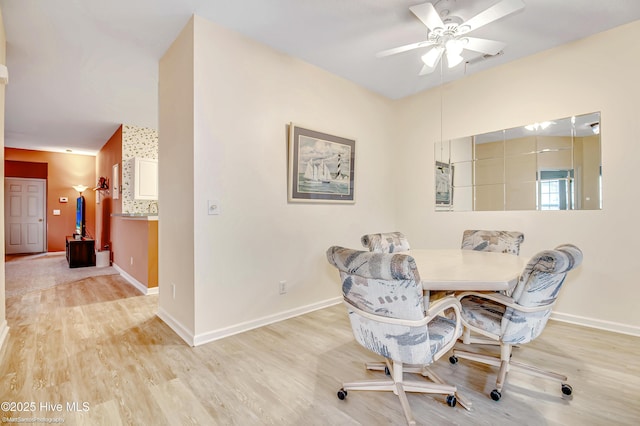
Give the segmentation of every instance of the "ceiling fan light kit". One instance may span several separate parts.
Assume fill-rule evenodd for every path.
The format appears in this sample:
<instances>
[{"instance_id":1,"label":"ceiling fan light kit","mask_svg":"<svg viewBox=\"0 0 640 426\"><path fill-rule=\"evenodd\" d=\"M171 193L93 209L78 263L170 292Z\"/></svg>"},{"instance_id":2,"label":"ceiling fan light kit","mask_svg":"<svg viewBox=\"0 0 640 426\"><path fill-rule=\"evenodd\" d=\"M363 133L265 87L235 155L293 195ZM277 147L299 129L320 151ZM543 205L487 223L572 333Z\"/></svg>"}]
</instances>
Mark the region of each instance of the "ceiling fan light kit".
<instances>
[{"instance_id":1,"label":"ceiling fan light kit","mask_svg":"<svg viewBox=\"0 0 640 426\"><path fill-rule=\"evenodd\" d=\"M436 46L428 51L428 52L421 57L424 64L431 68L435 67L435 65L439 60L441 56L444 51L444 48L440 46Z\"/></svg>"},{"instance_id":2,"label":"ceiling fan light kit","mask_svg":"<svg viewBox=\"0 0 640 426\"><path fill-rule=\"evenodd\" d=\"M376 56L384 57L424 47L432 47L421 58L424 64L419 74L423 75L433 73L443 54L446 58L448 68L453 68L464 61L462 54L464 49L481 53L483 58L495 56L501 53L506 45L504 42L465 36L470 32L490 23L524 9L525 5L522 0L502 0L480 13L465 22L455 16L449 16L450 10L445 9L438 13L433 3L425 3L410 7L411 12L428 28L427 40L422 41L379 52ZM445 22L441 17L446 17Z\"/></svg>"},{"instance_id":3,"label":"ceiling fan light kit","mask_svg":"<svg viewBox=\"0 0 640 426\"><path fill-rule=\"evenodd\" d=\"M445 48L447 59L448 67L452 68L461 63L464 59L461 55L464 48L463 46L467 44L468 40L466 39L449 39L445 44Z\"/></svg>"}]
</instances>

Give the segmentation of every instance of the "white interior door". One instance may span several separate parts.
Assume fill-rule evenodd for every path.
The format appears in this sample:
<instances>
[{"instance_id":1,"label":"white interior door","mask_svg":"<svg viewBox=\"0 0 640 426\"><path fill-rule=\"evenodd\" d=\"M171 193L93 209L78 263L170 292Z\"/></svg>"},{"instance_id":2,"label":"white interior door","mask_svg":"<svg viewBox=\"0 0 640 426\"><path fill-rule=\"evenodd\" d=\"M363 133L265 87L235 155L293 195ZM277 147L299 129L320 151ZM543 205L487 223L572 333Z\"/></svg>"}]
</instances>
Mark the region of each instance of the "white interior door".
<instances>
[{"instance_id":1,"label":"white interior door","mask_svg":"<svg viewBox=\"0 0 640 426\"><path fill-rule=\"evenodd\" d=\"M46 215L45 206L45 180L38 179L5 178L5 250L6 254L25 253L38 253L45 252L45 228Z\"/></svg>"}]
</instances>

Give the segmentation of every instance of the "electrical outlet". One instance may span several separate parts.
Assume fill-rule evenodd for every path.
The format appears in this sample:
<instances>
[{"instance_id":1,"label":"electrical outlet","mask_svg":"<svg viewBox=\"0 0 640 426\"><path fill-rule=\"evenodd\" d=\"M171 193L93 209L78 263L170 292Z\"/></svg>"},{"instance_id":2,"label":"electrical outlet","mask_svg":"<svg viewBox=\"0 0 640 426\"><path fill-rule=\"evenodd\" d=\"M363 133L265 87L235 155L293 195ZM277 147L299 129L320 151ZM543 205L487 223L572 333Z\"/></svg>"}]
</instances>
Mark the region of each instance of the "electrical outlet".
<instances>
[{"instance_id":1,"label":"electrical outlet","mask_svg":"<svg viewBox=\"0 0 640 426\"><path fill-rule=\"evenodd\" d=\"M132 255L130 258L130 265L132 266L134 262L133 257Z\"/></svg>"},{"instance_id":2,"label":"electrical outlet","mask_svg":"<svg viewBox=\"0 0 640 426\"><path fill-rule=\"evenodd\" d=\"M171 282L172 294L173 299L177 298L176 297L176 286L173 282L172 284Z\"/></svg>"},{"instance_id":3,"label":"electrical outlet","mask_svg":"<svg viewBox=\"0 0 640 426\"><path fill-rule=\"evenodd\" d=\"M279 282L279 294L285 294L287 291L287 282L284 280L283 280Z\"/></svg>"}]
</instances>

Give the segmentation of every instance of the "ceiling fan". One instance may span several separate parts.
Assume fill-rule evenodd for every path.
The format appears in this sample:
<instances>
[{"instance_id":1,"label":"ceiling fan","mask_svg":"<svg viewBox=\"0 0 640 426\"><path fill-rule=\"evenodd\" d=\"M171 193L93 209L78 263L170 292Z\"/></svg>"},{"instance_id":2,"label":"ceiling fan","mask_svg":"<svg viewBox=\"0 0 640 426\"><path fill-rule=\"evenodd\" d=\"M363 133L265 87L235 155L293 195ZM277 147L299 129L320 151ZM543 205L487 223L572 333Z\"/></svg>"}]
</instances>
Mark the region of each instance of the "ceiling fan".
<instances>
[{"instance_id":1,"label":"ceiling fan","mask_svg":"<svg viewBox=\"0 0 640 426\"><path fill-rule=\"evenodd\" d=\"M433 3L424 3L410 7L411 12L426 25L429 31L426 40L379 52L376 57L384 57L423 47L433 46L422 58L424 65L419 75L429 74L434 71L443 54L447 57L447 67L452 68L461 63L464 59L461 55L462 51L466 49L492 56L499 54L507 44L502 42L465 36L470 32L499 19L524 9L525 5L522 0L502 0L468 20L464 22L460 18L453 16L445 16L444 22Z\"/></svg>"}]
</instances>

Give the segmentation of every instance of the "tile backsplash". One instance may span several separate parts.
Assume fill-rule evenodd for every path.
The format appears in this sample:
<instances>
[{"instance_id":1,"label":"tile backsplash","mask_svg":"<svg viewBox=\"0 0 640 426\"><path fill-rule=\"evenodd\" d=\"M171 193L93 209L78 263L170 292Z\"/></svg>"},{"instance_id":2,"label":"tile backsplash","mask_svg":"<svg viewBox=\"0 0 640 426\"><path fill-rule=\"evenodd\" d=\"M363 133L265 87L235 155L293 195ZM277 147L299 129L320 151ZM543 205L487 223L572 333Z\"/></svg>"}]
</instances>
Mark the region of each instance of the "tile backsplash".
<instances>
[{"instance_id":1,"label":"tile backsplash","mask_svg":"<svg viewBox=\"0 0 640 426\"><path fill-rule=\"evenodd\" d=\"M152 200L135 200L133 187L134 183L134 158L158 159L158 134L155 129L138 127L129 125L123 125L122 136L122 213L146 213L158 211L158 201Z\"/></svg>"}]
</instances>

